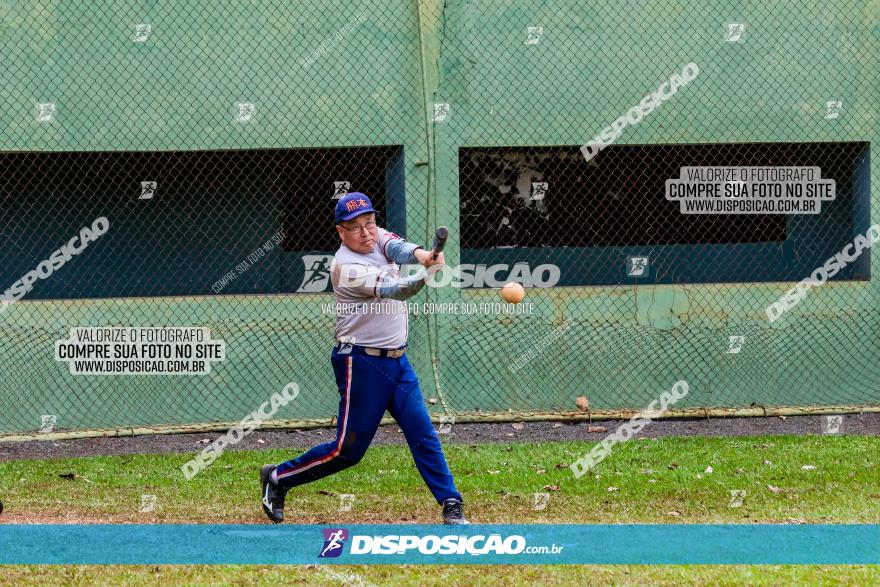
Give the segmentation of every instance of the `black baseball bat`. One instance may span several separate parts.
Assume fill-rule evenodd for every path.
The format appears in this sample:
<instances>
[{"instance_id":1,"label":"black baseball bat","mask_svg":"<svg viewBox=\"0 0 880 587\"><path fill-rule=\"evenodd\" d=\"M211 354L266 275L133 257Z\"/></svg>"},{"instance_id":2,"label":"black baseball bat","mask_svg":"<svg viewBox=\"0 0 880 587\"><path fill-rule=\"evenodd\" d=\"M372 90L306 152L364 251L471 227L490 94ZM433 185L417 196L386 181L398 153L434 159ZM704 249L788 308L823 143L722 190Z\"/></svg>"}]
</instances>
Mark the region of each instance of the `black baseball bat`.
<instances>
[{"instance_id":1,"label":"black baseball bat","mask_svg":"<svg viewBox=\"0 0 880 587\"><path fill-rule=\"evenodd\" d=\"M439 226L436 230L432 245L432 259L436 260L438 254L442 252L445 246L449 233L448 229L444 226Z\"/></svg>"}]
</instances>

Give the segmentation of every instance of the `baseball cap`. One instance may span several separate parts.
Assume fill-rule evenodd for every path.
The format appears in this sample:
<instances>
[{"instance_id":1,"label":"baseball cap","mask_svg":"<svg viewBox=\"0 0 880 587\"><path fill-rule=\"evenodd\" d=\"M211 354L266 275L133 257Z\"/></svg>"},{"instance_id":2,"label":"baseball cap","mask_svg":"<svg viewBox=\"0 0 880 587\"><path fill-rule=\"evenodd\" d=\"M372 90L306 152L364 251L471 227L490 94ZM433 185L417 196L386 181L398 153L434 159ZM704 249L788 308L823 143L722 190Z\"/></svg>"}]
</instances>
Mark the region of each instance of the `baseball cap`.
<instances>
[{"instance_id":1,"label":"baseball cap","mask_svg":"<svg viewBox=\"0 0 880 587\"><path fill-rule=\"evenodd\" d=\"M366 213L375 212L373 208L370 200L365 194L358 192L353 192L343 195L337 202L335 208L335 224L345 221L350 220L362 214Z\"/></svg>"}]
</instances>

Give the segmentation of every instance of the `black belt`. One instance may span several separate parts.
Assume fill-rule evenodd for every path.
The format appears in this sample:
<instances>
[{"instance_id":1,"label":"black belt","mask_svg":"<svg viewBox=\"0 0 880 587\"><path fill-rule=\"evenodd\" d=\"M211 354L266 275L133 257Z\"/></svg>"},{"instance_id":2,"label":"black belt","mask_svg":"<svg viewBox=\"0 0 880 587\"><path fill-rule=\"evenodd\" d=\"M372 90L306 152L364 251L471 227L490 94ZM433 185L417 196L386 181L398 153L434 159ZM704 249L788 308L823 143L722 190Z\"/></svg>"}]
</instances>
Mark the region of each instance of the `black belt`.
<instances>
[{"instance_id":1,"label":"black belt","mask_svg":"<svg viewBox=\"0 0 880 587\"><path fill-rule=\"evenodd\" d=\"M337 352L343 351L355 354L363 354L380 357L399 358L405 354L406 350L406 345L397 349L391 349L368 347L347 343L337 342L336 347Z\"/></svg>"}]
</instances>

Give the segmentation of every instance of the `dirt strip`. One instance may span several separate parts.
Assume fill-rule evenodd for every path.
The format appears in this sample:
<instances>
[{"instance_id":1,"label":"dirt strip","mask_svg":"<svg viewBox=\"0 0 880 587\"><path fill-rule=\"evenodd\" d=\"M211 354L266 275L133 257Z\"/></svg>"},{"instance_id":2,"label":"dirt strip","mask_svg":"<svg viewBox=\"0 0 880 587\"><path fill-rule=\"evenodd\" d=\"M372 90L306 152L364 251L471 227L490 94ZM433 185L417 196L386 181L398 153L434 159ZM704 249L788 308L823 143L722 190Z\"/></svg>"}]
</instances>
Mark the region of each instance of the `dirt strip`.
<instances>
[{"instance_id":1,"label":"dirt strip","mask_svg":"<svg viewBox=\"0 0 880 587\"><path fill-rule=\"evenodd\" d=\"M209 433L141 436L117 438L94 438L71 440L0 443L0 461L59 458L110 455L198 452L222 434L213 432ZM448 433L440 434L443 444L516 443L580 440L597 442L620 425L621 421L595 421L591 423L527 422L519 424L503 423L463 423L452 426ZM653 421L639 433L639 437L656 438L675 436L698 436L711 437L728 436L825 434L830 416L791 416L787 417L726 418ZM258 450L276 448L302 449L335 439L335 429L316 429L300 431L256 431L230 450ZM838 434L872 435L880 437L880 413L844 415ZM407 441L396 425L381 426L373 441L373 445L404 445Z\"/></svg>"}]
</instances>

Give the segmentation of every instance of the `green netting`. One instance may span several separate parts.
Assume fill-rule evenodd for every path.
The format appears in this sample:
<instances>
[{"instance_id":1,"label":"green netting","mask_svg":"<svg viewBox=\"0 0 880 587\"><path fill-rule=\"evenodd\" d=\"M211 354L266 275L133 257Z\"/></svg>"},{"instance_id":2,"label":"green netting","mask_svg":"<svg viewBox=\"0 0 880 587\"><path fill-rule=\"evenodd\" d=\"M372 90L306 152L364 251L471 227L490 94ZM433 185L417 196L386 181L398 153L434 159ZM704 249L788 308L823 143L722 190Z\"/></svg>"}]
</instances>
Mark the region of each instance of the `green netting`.
<instances>
[{"instance_id":1,"label":"green netting","mask_svg":"<svg viewBox=\"0 0 880 587\"><path fill-rule=\"evenodd\" d=\"M299 383L301 395L277 414L278 420L324 420L335 414L337 399L329 358L334 320L324 264L336 245L331 208L342 191L365 191L380 209L379 223L424 245L439 224L450 227L447 264L557 266L561 277L554 288L528 287L529 315L422 313L410 317L410 352L431 409L439 416L575 412L578 395L599 411L641 409L681 378L692 388L676 408L880 406L880 315L869 250L772 324L764 309L867 229L877 215L869 184L879 181L869 148L878 136L878 8L875 2L774 2L731 8L727 2L657 0L617 3L359 2L323 0L315 3L106 2L96 6L12 0L0 7L0 290L8 290L97 218L106 218L110 229L0 313L0 434L38 431L50 415L56 430L158 427L238 421L290 381ZM54 357L56 343L83 327L203 327L225 344L225 358L204 375L77 375ZM680 177L683 167L817 167L837 188L818 214L684 214L664 196L666 182ZM589 160L580 149L692 62L700 72ZM410 302L461 305L499 302L497 287L427 288Z\"/></svg>"}]
</instances>

